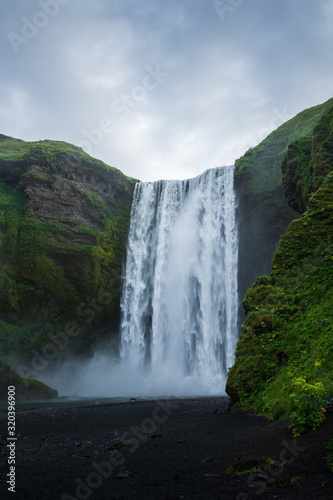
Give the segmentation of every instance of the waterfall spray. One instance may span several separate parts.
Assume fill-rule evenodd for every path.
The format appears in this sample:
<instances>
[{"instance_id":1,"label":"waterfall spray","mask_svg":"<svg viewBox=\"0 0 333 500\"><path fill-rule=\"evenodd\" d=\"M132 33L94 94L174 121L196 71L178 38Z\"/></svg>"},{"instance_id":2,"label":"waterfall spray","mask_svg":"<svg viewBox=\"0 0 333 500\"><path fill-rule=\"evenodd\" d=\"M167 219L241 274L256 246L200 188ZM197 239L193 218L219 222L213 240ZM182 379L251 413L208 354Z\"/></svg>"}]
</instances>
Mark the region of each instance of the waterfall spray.
<instances>
[{"instance_id":1,"label":"waterfall spray","mask_svg":"<svg viewBox=\"0 0 333 500\"><path fill-rule=\"evenodd\" d=\"M235 198L233 186L234 167L221 167L207 171L193 179L181 181L161 181L137 184L132 208L124 286L121 304L122 315L121 332L121 358L124 363L139 373L144 383L143 391L169 395L176 394L223 394L228 368L232 365L237 335L237 312L238 306L237 283L238 240L235 216Z\"/></svg>"},{"instance_id":2,"label":"waterfall spray","mask_svg":"<svg viewBox=\"0 0 333 500\"><path fill-rule=\"evenodd\" d=\"M127 251L127 258L121 306L122 314L120 348L120 357L107 345L97 351L89 361L70 360L54 373L43 373L42 381L57 388L62 396L121 397L191 396L224 394L228 368L233 364L237 333L238 294L237 287L238 239L235 215L236 210L233 183L234 167L222 167L207 171L193 179L181 181L163 181L137 184L134 195Z\"/></svg>"}]
</instances>

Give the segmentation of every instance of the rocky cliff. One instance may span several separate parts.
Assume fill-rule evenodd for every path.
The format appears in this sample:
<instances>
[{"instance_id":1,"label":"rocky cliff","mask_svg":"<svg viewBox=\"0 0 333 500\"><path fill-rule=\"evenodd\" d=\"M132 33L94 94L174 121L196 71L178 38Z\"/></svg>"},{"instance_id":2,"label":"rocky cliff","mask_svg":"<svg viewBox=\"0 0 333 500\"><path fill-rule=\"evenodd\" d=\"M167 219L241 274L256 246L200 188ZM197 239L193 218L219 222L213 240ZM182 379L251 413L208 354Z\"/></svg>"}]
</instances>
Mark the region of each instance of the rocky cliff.
<instances>
[{"instance_id":1,"label":"rocky cliff","mask_svg":"<svg viewBox=\"0 0 333 500\"><path fill-rule=\"evenodd\" d=\"M41 370L72 352L89 355L98 341L110 340L118 334L120 306L121 276L133 193L136 180L128 178L118 170L90 157L81 149L65 143L52 141L26 142L0 135L0 361L14 365L19 374L28 378L37 377ZM236 162L235 185L238 201L239 239L239 294L241 299L254 281L243 302L246 318L237 348L235 365L230 372L227 387L233 403L271 415L287 414L290 409L288 395L291 385L290 379L307 370L310 378L317 376L331 384L329 355L321 355L322 348L332 351L328 334L332 325L330 293L332 289L331 208L333 156L332 151L332 99L322 105L306 110L284 124ZM308 350L312 351L308 358L299 354ZM283 395L286 405L277 403ZM312 338L318 339L318 344L312 344Z\"/></svg>"},{"instance_id":2,"label":"rocky cliff","mask_svg":"<svg viewBox=\"0 0 333 500\"><path fill-rule=\"evenodd\" d=\"M58 396L58 392L39 381L32 379L24 378L20 377L8 366L0 363L0 401L8 401L8 395L9 387L15 387L15 399L18 400L24 399L35 400L56 398Z\"/></svg>"},{"instance_id":3,"label":"rocky cliff","mask_svg":"<svg viewBox=\"0 0 333 500\"><path fill-rule=\"evenodd\" d=\"M25 359L25 366L30 366L35 356L35 368L47 359L59 357L66 348L87 351L97 336L102 337L116 331L119 318L119 298L121 290L121 275L133 192L136 181L125 176L120 171L92 158L81 149L65 143L53 141L26 142L1 135L0 140L0 325L1 360L11 363Z\"/></svg>"},{"instance_id":4,"label":"rocky cliff","mask_svg":"<svg viewBox=\"0 0 333 500\"><path fill-rule=\"evenodd\" d=\"M229 372L227 391L231 397L233 406L237 403L241 408L258 412L274 418L280 418L302 408L306 401L315 401L316 392L333 396L333 338L332 334L333 314L333 120L333 102L331 100L320 108L320 119L314 127L312 117L307 135L290 143L282 162L284 192L291 207L298 211L301 217L291 223L281 239L273 257L271 275L257 278L253 287L249 289L243 302L246 317L236 351L236 362ZM314 407L316 419L321 417ZM304 423L309 415L303 415Z\"/></svg>"},{"instance_id":5,"label":"rocky cliff","mask_svg":"<svg viewBox=\"0 0 333 500\"><path fill-rule=\"evenodd\" d=\"M293 118L282 125L257 146L246 152L244 156L236 161L235 180L235 187L238 199L239 249L239 295L241 300L244 298L246 291L260 275L270 273L271 269L271 259L281 236L286 230L290 222L299 216L295 205L291 203L289 207L283 190L281 168L283 158L289 145L298 139L305 142L310 141L314 128L322 117L333 104L333 98L325 103L303 111Z\"/></svg>"}]
</instances>

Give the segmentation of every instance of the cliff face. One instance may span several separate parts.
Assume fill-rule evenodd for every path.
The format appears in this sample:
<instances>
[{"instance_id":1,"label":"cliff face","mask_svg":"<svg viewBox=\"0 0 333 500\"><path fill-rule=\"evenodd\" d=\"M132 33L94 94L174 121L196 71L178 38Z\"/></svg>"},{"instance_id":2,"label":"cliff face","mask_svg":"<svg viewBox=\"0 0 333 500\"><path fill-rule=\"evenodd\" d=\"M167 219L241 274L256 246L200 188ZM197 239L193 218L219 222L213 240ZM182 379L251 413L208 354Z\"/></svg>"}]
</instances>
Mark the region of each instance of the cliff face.
<instances>
[{"instance_id":1,"label":"cliff face","mask_svg":"<svg viewBox=\"0 0 333 500\"><path fill-rule=\"evenodd\" d=\"M70 344L83 342L84 349L88 348L94 335L116 329L119 316L120 279L135 180L126 177L120 171L92 158L80 149L62 142L44 141L29 143L0 135L0 326L1 358L10 362L22 356L31 357L31 350L39 348L51 341L49 335L61 331L70 323L76 325L78 333Z\"/></svg>"},{"instance_id":2,"label":"cliff face","mask_svg":"<svg viewBox=\"0 0 333 500\"><path fill-rule=\"evenodd\" d=\"M0 363L0 401L8 400L8 387L15 386L15 397L17 400L24 399L30 399L34 400L39 399L51 399L58 396L58 392L39 381L31 379L24 379L20 377L8 366Z\"/></svg>"},{"instance_id":3,"label":"cliff face","mask_svg":"<svg viewBox=\"0 0 333 500\"><path fill-rule=\"evenodd\" d=\"M274 418L280 418L292 412L292 395L296 380L305 379L309 384L322 383L328 395L333 395L333 339L332 335L333 313L333 119L333 106L324 111L312 134L290 144L283 160L283 184L287 200L302 216L291 223L280 241L273 258L271 276L260 276L243 301L246 317L236 351L236 361L229 373L227 389L233 404L238 403L242 408L262 413Z\"/></svg>"},{"instance_id":4,"label":"cliff face","mask_svg":"<svg viewBox=\"0 0 333 500\"><path fill-rule=\"evenodd\" d=\"M235 164L235 188L238 199L239 245L239 295L241 299L245 296L246 291L260 275L270 273L271 269L271 259L281 236L286 230L290 222L299 216L295 211L296 206L292 204L288 205L282 186L281 166L284 155L289 145L298 139L306 141L321 118L333 104L333 98L324 104L305 110L278 128L256 147L249 150Z\"/></svg>"},{"instance_id":5,"label":"cliff face","mask_svg":"<svg viewBox=\"0 0 333 500\"><path fill-rule=\"evenodd\" d=\"M332 145L333 140L330 131L332 120L332 109L325 113L315 128L312 136L297 140L291 144L283 160L282 166L283 178L283 186L286 198L290 206L301 214L305 211L309 200L311 196L321 185L329 173L333 168Z\"/></svg>"}]
</instances>

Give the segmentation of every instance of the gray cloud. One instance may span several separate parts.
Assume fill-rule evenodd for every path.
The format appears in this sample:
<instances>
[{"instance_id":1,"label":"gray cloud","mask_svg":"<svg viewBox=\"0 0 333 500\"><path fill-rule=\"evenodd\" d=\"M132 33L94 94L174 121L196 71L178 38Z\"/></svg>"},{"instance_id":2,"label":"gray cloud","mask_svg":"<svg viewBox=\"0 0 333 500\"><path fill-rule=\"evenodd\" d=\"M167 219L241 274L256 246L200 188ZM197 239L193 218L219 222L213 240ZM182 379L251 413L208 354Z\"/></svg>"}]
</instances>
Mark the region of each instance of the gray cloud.
<instances>
[{"instance_id":1,"label":"gray cloud","mask_svg":"<svg viewBox=\"0 0 333 500\"><path fill-rule=\"evenodd\" d=\"M1 133L28 140L57 139L84 146L91 154L120 169L127 174L144 180L191 177L217 165L229 164L281 123L303 109L325 101L332 96L333 66L331 62L333 35L333 0L318 2L307 0L220 0L216 2L204 0L169 0L165 2L154 0L95 0L15 0L0 5L1 48L0 113Z\"/></svg>"}]
</instances>

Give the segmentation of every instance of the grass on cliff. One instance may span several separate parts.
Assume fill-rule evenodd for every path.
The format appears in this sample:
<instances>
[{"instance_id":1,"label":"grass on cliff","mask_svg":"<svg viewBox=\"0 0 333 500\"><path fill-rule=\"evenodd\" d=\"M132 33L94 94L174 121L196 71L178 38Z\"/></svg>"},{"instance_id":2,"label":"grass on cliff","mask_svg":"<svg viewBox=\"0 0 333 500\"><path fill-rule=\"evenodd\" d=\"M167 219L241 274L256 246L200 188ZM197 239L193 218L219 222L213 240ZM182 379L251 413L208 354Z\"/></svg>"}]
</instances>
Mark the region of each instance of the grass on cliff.
<instances>
[{"instance_id":1,"label":"grass on cliff","mask_svg":"<svg viewBox=\"0 0 333 500\"><path fill-rule=\"evenodd\" d=\"M291 397L295 380L300 377L311 383L322 382L328 395L333 396L333 337L332 333L333 317L333 204L333 174L329 175L322 187L310 202L307 212L299 219L292 222L286 234L282 239L273 260L273 271L271 277L261 277L249 291L244 301L247 316L236 351L236 362L229 375L229 381L239 393L241 407L276 418L290 415L293 410L293 401ZM322 190L326 193L325 199Z\"/></svg>"},{"instance_id":2,"label":"grass on cliff","mask_svg":"<svg viewBox=\"0 0 333 500\"><path fill-rule=\"evenodd\" d=\"M0 164L3 180L0 184L0 325L1 360L10 361L37 346L42 347L47 340L48 333L60 330L66 322L75 320L78 324L86 321L76 314L77 305L92 297L103 297L108 304L102 308L108 322L116 315L119 304L120 280L124 250L130 216L131 202L114 201L113 209L108 208L97 188L93 191L88 184L83 195L101 214L104 230L88 227L78 221L70 219L58 221L56 217L41 220L28 203L25 176L30 175L29 183L47 184L51 188L58 175L58 165L70 163L74 157L79 168L93 174L96 169L111 170L120 173L114 177L126 194L130 192L132 181L115 169L91 157L75 146L57 141L44 141L29 143L0 135ZM87 333L87 325L83 324L82 331ZM26 171L31 164L35 170Z\"/></svg>"},{"instance_id":3,"label":"grass on cliff","mask_svg":"<svg viewBox=\"0 0 333 500\"><path fill-rule=\"evenodd\" d=\"M237 347L235 364L229 372L228 389L234 401L238 400L241 408L263 414L275 419L290 415L296 432L316 427L325 417L324 400L333 396L333 170L332 166L333 148L329 149L327 145L332 145L333 129L333 107L323 128L321 121L314 132L310 161L303 162L301 182L303 191L310 197L307 202L303 199L306 209L300 218L292 222L281 239L273 259L271 276L261 276L248 292L243 303L247 315ZM316 171L320 176L325 170L326 176L317 190ZM290 166L289 177L295 165L299 171L302 162L298 161ZM297 149L301 155L303 150L293 148L292 161L297 157Z\"/></svg>"},{"instance_id":4,"label":"grass on cliff","mask_svg":"<svg viewBox=\"0 0 333 500\"><path fill-rule=\"evenodd\" d=\"M322 104L303 111L282 125L276 130L270 134L257 146L248 150L242 157L235 162L236 172L236 180L247 174L248 188L250 193L259 192L265 190L269 191L281 184L281 164L282 158L287 150L289 144L299 138L312 135L314 128L321 118L333 104L333 98Z\"/></svg>"},{"instance_id":5,"label":"grass on cliff","mask_svg":"<svg viewBox=\"0 0 333 500\"><path fill-rule=\"evenodd\" d=\"M108 303L109 313L114 313L115 302L119 302L118 298L121 288L121 268L130 214L130 203L118 203L118 209L114 211L107 210L104 219L105 231L97 231L80 225L73 230L73 234L86 235L93 238L94 244L86 245L71 243L72 232L54 223L43 223L25 213L24 199L18 195L14 195L0 183L0 215L4 223L0 232L0 247L3 251L0 257L0 279L1 301L0 334L2 360L7 362L14 356L20 356L32 347L41 346L48 333L61 328L61 323L73 320L73 313L80 302L85 301L87 297L98 297L100 293ZM75 314L75 321L79 322L83 320ZM65 238L59 240L59 235ZM4 205L4 198L8 204Z\"/></svg>"},{"instance_id":6,"label":"grass on cliff","mask_svg":"<svg viewBox=\"0 0 333 500\"><path fill-rule=\"evenodd\" d=\"M103 162L88 155L83 149L62 141L54 141L48 140L29 142L5 136L0 136L0 162L8 164L13 163L19 163L24 162L27 156L42 156L46 161L58 159L70 154L78 156L88 165L93 167L95 166L104 168L105 170L120 171L116 168L108 165Z\"/></svg>"}]
</instances>

